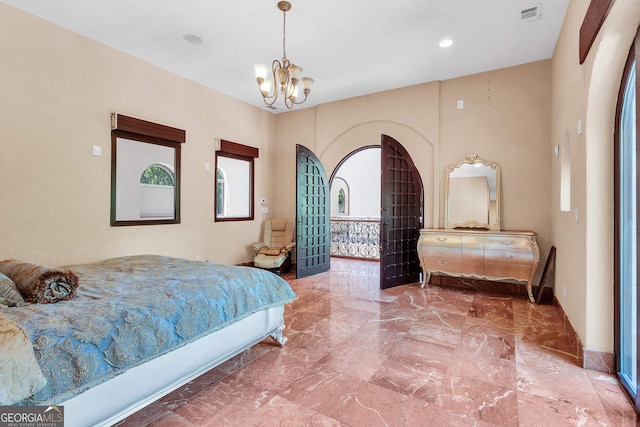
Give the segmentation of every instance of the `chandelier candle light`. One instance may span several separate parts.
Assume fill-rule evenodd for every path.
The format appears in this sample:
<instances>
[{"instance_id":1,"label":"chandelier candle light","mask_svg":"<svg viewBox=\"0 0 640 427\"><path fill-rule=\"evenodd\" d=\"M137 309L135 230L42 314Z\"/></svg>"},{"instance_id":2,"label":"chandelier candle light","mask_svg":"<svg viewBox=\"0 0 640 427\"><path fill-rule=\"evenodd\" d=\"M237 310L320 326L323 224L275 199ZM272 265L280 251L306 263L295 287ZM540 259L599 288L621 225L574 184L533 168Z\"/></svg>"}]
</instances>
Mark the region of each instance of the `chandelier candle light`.
<instances>
[{"instance_id":1,"label":"chandelier candle light","mask_svg":"<svg viewBox=\"0 0 640 427\"><path fill-rule=\"evenodd\" d=\"M285 104L288 109L292 108L294 104L301 104L306 101L307 97L310 92L314 79L307 77L299 78L302 72L302 68L291 63L286 56L286 12L291 9L291 4L287 1L280 1L277 5L279 10L283 11L283 56L281 61L275 59L272 64L272 80L267 79L268 68L265 65L259 64L255 66L256 78L265 104L272 106L276 101L280 92L283 96ZM300 89L302 89L304 97L301 101L297 101ZM278 87L272 89L273 82L278 82Z\"/></svg>"}]
</instances>

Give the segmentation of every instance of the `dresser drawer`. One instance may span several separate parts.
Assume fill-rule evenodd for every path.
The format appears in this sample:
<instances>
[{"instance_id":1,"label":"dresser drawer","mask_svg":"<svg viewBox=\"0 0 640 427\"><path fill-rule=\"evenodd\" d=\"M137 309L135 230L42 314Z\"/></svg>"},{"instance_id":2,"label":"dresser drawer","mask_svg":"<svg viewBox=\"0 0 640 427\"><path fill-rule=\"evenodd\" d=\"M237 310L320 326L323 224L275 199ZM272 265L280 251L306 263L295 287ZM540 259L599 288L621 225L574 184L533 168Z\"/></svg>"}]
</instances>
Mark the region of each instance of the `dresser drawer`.
<instances>
[{"instance_id":1,"label":"dresser drawer","mask_svg":"<svg viewBox=\"0 0 640 427\"><path fill-rule=\"evenodd\" d=\"M428 234L430 235L425 235L422 239L423 244L432 247L442 247L457 248L459 251L461 247L462 237L458 235L438 234Z\"/></svg>"},{"instance_id":2,"label":"dresser drawer","mask_svg":"<svg viewBox=\"0 0 640 427\"><path fill-rule=\"evenodd\" d=\"M462 274L462 264L460 258L456 259L438 258L427 258L423 261L425 261L427 271L436 272L441 272L453 275L458 275Z\"/></svg>"},{"instance_id":3,"label":"dresser drawer","mask_svg":"<svg viewBox=\"0 0 640 427\"><path fill-rule=\"evenodd\" d=\"M513 279L523 281L528 281L531 270L531 265L508 263L494 263L490 264L485 264L485 278L496 280Z\"/></svg>"},{"instance_id":4,"label":"dresser drawer","mask_svg":"<svg viewBox=\"0 0 640 427\"><path fill-rule=\"evenodd\" d=\"M525 281L527 285L527 291L530 301L535 302L532 291L533 276L539 263L539 250L536 239L536 233L529 231L512 231L504 232L498 231L466 229L462 230L432 229L421 229L417 248L422 269L427 275L427 280L422 283L423 288L428 281L432 273L445 274L461 277L472 277L497 281L510 280Z\"/></svg>"},{"instance_id":5,"label":"dresser drawer","mask_svg":"<svg viewBox=\"0 0 640 427\"><path fill-rule=\"evenodd\" d=\"M485 250L485 276L489 278L504 279L510 278L520 280L528 280L531 271L533 260L533 254L529 251L509 251Z\"/></svg>"},{"instance_id":6,"label":"dresser drawer","mask_svg":"<svg viewBox=\"0 0 640 427\"><path fill-rule=\"evenodd\" d=\"M425 257L430 258L438 258L456 260L461 261L461 247L435 246L423 246L422 251Z\"/></svg>"},{"instance_id":7,"label":"dresser drawer","mask_svg":"<svg viewBox=\"0 0 640 427\"><path fill-rule=\"evenodd\" d=\"M532 250L530 241L528 238L519 236L486 236L484 240L485 250L508 251L524 251L531 252Z\"/></svg>"}]
</instances>

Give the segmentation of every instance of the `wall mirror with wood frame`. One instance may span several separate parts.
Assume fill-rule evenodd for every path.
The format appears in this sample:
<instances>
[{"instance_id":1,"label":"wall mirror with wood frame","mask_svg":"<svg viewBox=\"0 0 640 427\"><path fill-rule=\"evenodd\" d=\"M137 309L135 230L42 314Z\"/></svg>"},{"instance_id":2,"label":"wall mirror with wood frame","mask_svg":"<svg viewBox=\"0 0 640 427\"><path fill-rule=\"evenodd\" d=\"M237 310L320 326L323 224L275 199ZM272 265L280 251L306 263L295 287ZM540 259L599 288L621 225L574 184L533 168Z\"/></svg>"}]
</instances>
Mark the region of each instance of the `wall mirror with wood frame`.
<instances>
[{"instance_id":1,"label":"wall mirror with wood frame","mask_svg":"<svg viewBox=\"0 0 640 427\"><path fill-rule=\"evenodd\" d=\"M157 224L180 224L180 169L181 145L185 140L186 133L182 130L113 113L112 118L111 207L111 226L123 226Z\"/></svg>"},{"instance_id":2,"label":"wall mirror with wood frame","mask_svg":"<svg viewBox=\"0 0 640 427\"><path fill-rule=\"evenodd\" d=\"M214 217L215 221L241 221L254 219L254 159L258 157L259 150L253 147L224 140L218 140L219 149L215 153L215 202Z\"/></svg>"},{"instance_id":3,"label":"wall mirror with wood frame","mask_svg":"<svg viewBox=\"0 0 640 427\"><path fill-rule=\"evenodd\" d=\"M471 228L493 230L500 231L500 169L497 164L480 158L472 152L464 160L455 165L450 166L446 169L445 184L445 228L449 229L456 228Z\"/></svg>"}]
</instances>

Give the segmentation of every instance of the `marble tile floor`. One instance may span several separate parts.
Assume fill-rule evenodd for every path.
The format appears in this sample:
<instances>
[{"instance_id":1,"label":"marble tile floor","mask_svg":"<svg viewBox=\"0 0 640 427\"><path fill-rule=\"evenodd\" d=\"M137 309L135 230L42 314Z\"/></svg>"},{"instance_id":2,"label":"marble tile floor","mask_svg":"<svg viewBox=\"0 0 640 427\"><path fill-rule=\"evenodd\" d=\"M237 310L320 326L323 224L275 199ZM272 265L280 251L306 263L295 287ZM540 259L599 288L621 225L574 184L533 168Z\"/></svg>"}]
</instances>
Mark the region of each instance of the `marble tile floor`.
<instances>
[{"instance_id":1,"label":"marble tile floor","mask_svg":"<svg viewBox=\"0 0 640 427\"><path fill-rule=\"evenodd\" d=\"M118 426L536 426L635 426L637 416L614 376L580 368L576 359L569 352L571 346L563 331L556 310L551 305L534 305L517 297L437 286L421 289L416 283L380 291L377 263L333 258L330 271L298 280L291 274L285 277L300 297L285 310L287 344L281 349L269 338L124 420Z\"/></svg>"}]
</instances>

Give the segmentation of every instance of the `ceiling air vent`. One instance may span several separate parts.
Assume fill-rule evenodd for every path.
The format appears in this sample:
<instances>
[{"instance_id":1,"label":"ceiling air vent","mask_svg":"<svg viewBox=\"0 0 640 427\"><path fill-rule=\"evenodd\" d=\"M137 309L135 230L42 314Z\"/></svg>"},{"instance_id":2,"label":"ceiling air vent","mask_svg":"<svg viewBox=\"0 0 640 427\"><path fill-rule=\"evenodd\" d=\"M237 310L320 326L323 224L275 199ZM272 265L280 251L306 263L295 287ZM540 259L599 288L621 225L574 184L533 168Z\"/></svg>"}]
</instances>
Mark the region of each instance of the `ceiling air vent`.
<instances>
[{"instance_id":1,"label":"ceiling air vent","mask_svg":"<svg viewBox=\"0 0 640 427\"><path fill-rule=\"evenodd\" d=\"M541 4L538 4L525 8L520 11L520 23L527 22L536 21L540 19L540 14Z\"/></svg>"}]
</instances>

